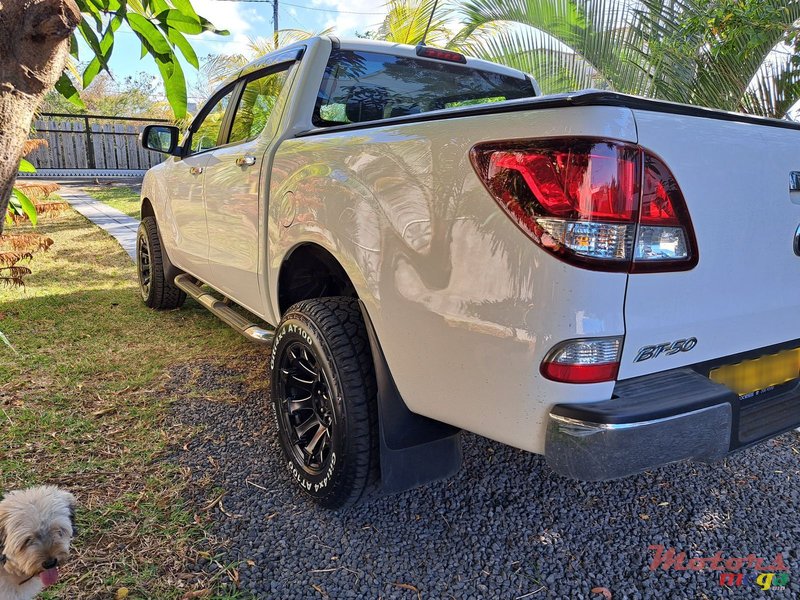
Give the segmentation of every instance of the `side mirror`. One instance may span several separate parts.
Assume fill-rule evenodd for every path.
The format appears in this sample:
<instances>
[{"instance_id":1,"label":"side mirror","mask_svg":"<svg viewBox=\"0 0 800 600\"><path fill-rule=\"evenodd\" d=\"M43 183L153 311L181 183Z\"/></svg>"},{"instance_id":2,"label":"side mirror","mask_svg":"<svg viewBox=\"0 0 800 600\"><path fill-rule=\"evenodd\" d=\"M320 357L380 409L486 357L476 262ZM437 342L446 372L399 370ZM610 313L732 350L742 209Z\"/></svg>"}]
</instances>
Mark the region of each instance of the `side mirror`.
<instances>
[{"instance_id":1,"label":"side mirror","mask_svg":"<svg viewBox=\"0 0 800 600\"><path fill-rule=\"evenodd\" d=\"M179 130L177 127L165 125L146 125L140 135L140 142L143 147L148 150L174 155L178 144L179 134Z\"/></svg>"}]
</instances>

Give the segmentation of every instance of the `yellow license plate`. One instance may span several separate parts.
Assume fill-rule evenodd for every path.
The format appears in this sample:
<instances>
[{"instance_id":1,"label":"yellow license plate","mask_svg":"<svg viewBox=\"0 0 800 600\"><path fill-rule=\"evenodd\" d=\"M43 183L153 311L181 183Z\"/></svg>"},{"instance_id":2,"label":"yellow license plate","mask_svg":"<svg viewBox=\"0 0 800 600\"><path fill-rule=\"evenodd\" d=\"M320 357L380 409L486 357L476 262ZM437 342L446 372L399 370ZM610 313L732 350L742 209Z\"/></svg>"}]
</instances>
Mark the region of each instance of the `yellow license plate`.
<instances>
[{"instance_id":1,"label":"yellow license plate","mask_svg":"<svg viewBox=\"0 0 800 600\"><path fill-rule=\"evenodd\" d=\"M796 378L800 375L800 348L785 351L732 365L728 365L713 369L709 376L711 380L725 385L741 396L776 386Z\"/></svg>"}]
</instances>

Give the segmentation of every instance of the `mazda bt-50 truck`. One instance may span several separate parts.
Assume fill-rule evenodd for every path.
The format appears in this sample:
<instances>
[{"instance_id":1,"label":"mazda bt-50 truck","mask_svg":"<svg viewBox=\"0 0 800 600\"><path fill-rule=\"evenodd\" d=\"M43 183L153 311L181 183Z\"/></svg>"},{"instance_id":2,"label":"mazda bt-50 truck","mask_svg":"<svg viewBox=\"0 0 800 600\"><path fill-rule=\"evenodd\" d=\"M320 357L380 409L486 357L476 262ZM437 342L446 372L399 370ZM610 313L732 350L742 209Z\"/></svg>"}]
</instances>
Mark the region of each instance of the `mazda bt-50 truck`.
<instances>
[{"instance_id":1,"label":"mazda bt-50 truck","mask_svg":"<svg viewBox=\"0 0 800 600\"><path fill-rule=\"evenodd\" d=\"M151 125L142 133L144 147L170 155L144 177L137 263L143 301L154 309L176 309L189 295L247 337L273 346L265 371L286 470L298 486L326 508L350 506L371 489L395 492L450 475L461 466L460 429L545 456L554 472L584 480L608 480L680 460L713 461L800 425L800 134L797 124L596 91L543 97L530 75L439 49L322 36L268 54L239 71L209 99L181 139L175 127Z\"/></svg>"}]
</instances>

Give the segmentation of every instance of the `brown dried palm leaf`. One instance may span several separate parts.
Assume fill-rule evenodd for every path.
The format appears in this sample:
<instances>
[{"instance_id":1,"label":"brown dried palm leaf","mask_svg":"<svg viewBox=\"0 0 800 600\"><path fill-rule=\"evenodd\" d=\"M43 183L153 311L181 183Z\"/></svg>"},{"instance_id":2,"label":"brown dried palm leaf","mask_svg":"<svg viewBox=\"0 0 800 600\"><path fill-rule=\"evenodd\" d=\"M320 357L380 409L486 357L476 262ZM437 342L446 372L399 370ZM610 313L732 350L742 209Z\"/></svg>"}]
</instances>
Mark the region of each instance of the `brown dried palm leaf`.
<instances>
[{"instance_id":1,"label":"brown dried palm leaf","mask_svg":"<svg viewBox=\"0 0 800 600\"><path fill-rule=\"evenodd\" d=\"M42 202L34 200L34 205L38 215L50 216L57 215L66 211L71 207L67 202Z\"/></svg>"},{"instance_id":2,"label":"brown dried palm leaf","mask_svg":"<svg viewBox=\"0 0 800 600\"><path fill-rule=\"evenodd\" d=\"M14 185L14 186L33 199L43 199L48 197L52 193L61 188L57 183L34 182L22 181L17 180Z\"/></svg>"},{"instance_id":3,"label":"brown dried palm leaf","mask_svg":"<svg viewBox=\"0 0 800 600\"><path fill-rule=\"evenodd\" d=\"M27 252L46 251L53 245L53 240L45 236L38 234L2 234L0 237L0 251Z\"/></svg>"},{"instance_id":4,"label":"brown dried palm leaf","mask_svg":"<svg viewBox=\"0 0 800 600\"><path fill-rule=\"evenodd\" d=\"M0 277L19 278L29 275L32 273L31 269L27 267L17 265L13 265L15 266L0 267Z\"/></svg>"},{"instance_id":5,"label":"brown dried palm leaf","mask_svg":"<svg viewBox=\"0 0 800 600\"><path fill-rule=\"evenodd\" d=\"M23 155L27 155L34 151L48 146L47 140L43 139L30 139L25 142L23 149Z\"/></svg>"},{"instance_id":6,"label":"brown dried palm leaf","mask_svg":"<svg viewBox=\"0 0 800 600\"><path fill-rule=\"evenodd\" d=\"M0 276L0 285L8 287L17 287L24 288L25 286L24 279L21 277L12 277Z\"/></svg>"},{"instance_id":7,"label":"brown dried palm leaf","mask_svg":"<svg viewBox=\"0 0 800 600\"><path fill-rule=\"evenodd\" d=\"M13 266L19 262L25 260L31 261L34 258L32 252L17 252L7 251L5 252L0 252L0 267L8 267Z\"/></svg>"}]
</instances>

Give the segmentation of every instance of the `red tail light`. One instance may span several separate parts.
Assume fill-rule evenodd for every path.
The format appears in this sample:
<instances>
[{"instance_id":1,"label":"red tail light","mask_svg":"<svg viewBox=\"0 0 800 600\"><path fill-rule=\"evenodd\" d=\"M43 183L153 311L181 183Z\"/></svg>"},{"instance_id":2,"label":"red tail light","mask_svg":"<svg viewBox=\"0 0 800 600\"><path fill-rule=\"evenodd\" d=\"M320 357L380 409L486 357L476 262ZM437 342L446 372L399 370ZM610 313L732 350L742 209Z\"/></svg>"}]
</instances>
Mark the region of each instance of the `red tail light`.
<instances>
[{"instance_id":1,"label":"red tail light","mask_svg":"<svg viewBox=\"0 0 800 600\"><path fill-rule=\"evenodd\" d=\"M697 263L697 254L690 220L682 194L674 178L664 163L639 146L620 142L577 138L487 143L474 146L471 155L473 166L496 201L523 230L542 248L566 261L588 268L629 272L680 270L692 268Z\"/></svg>"},{"instance_id":2,"label":"red tail light","mask_svg":"<svg viewBox=\"0 0 800 600\"><path fill-rule=\"evenodd\" d=\"M595 383L614 380L618 374L620 357L622 345L622 337L607 337L605 338L589 338L568 340L557 345L548 353L541 365L541 372L546 378L554 381L579 384L588 383Z\"/></svg>"}]
</instances>

